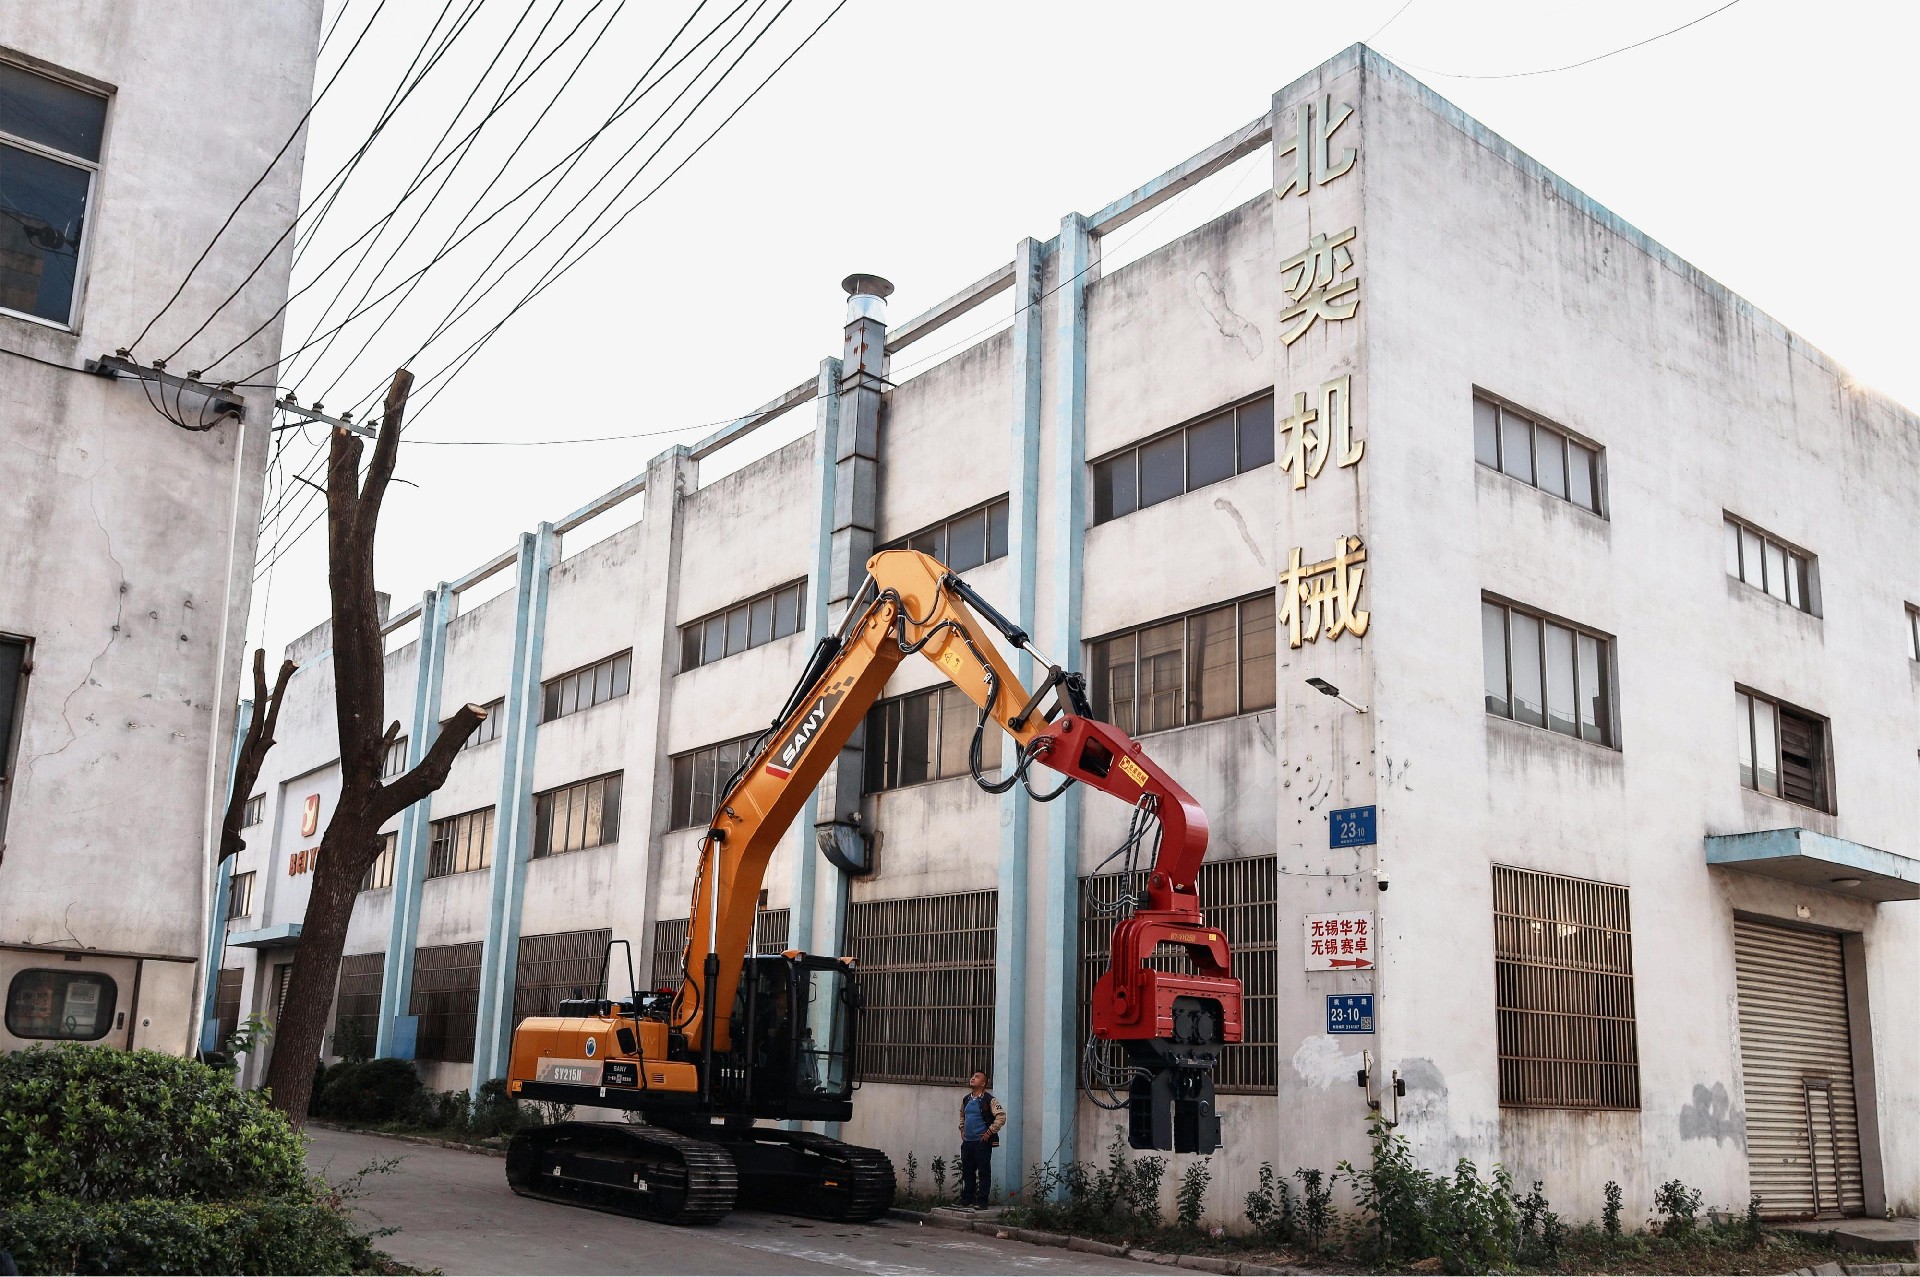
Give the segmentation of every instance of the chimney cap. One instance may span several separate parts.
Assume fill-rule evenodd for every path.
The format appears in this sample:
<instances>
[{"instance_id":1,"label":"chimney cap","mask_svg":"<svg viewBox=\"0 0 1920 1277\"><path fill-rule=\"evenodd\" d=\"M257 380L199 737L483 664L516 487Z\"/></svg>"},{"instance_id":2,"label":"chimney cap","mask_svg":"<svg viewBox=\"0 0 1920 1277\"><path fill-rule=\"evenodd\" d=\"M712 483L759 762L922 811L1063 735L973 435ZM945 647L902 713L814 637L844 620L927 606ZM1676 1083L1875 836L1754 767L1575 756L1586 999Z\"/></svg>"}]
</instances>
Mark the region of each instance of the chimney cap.
<instances>
[{"instance_id":1,"label":"chimney cap","mask_svg":"<svg viewBox=\"0 0 1920 1277\"><path fill-rule=\"evenodd\" d=\"M855 273L842 280L842 288L850 297L866 295L886 299L894 290L894 285L883 277L871 274Z\"/></svg>"}]
</instances>

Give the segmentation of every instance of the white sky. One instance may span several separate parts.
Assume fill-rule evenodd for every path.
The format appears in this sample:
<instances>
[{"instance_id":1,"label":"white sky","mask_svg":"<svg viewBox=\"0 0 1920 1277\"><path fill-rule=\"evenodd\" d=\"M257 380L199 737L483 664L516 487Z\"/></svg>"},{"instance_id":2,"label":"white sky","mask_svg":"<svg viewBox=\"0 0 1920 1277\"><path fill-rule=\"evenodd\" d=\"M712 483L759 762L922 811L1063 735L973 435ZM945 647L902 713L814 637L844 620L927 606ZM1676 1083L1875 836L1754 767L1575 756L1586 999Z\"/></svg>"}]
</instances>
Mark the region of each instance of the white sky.
<instances>
[{"instance_id":1,"label":"white sky","mask_svg":"<svg viewBox=\"0 0 1920 1277\"><path fill-rule=\"evenodd\" d=\"M1561 66L1650 36L1711 10L1716 0L1623 0L1579 10L1514 0L1411 0L1355 0L1349 4L1249 3L1130 6L984 0L945 6L853 0L692 162L569 275L521 312L421 416L410 438L528 440L683 430L623 442L546 447L405 447L383 520L377 569L397 609L643 468L649 457L763 403L839 352L844 274L877 271L897 284L891 315L904 320L1008 260L1019 237L1050 238L1066 211L1091 212L1262 113L1273 91L1389 21L1373 45L1553 170L1825 350L1864 383L1920 406L1914 299L1920 288L1913 69L1920 7L1863 0L1745 0L1681 33L1580 69L1512 79L1456 78ZM584 14L588 26L482 133L425 219L422 190L393 221L335 318L410 224L420 225L374 295L418 267L489 178L506 173L480 207L488 212L589 135L697 0L664 6L588 0L479 0L477 16L373 145L295 270L296 287L392 206L503 41L508 52L452 136L464 134L557 4L535 60ZM582 205L580 196L705 57L704 51L604 136L546 207L529 216L538 189L434 268L357 359L377 309L289 384L336 412L378 391L516 227L523 246L558 217L588 218L613 187ZM390 0L315 116L305 184L308 202L367 132L441 5L433 0ZM324 532L313 527L256 586L251 640L272 652L326 616ZM834 0L797 0L629 194L646 191L828 12ZM1106 260L1127 260L1263 189L1265 154L1115 237ZM507 310L534 276L517 274L411 364L423 381ZM339 289L345 262L292 306L287 348L298 344ZM323 83L380 0L349 0L322 62ZM895 371L991 321L984 310L900 357ZM314 455L319 430L285 434L287 471ZM515 160L507 154L564 78L567 90ZM738 1L718 0L702 11L674 56ZM576 235L574 221L522 268L538 272ZM749 0L734 21L767 22L780 0ZM609 14L613 23L577 73L568 68ZM318 495L287 478L295 508ZM651 141L615 174L623 182Z\"/></svg>"}]
</instances>

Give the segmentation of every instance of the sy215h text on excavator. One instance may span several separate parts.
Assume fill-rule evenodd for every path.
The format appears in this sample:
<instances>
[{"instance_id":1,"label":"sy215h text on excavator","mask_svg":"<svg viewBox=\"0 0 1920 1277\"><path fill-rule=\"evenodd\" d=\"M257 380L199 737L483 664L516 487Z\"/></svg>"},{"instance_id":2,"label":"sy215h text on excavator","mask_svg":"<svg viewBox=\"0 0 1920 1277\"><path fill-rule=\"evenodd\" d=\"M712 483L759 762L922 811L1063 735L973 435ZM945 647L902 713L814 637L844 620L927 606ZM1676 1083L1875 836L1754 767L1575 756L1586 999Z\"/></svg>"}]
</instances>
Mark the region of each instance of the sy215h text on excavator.
<instances>
[{"instance_id":1,"label":"sy215h text on excavator","mask_svg":"<svg viewBox=\"0 0 1920 1277\"><path fill-rule=\"evenodd\" d=\"M1123 1049L1124 1076L1104 1079L1117 1107L1126 1106L1133 1147L1207 1153L1220 1144L1212 1075L1223 1045L1241 1039L1242 993L1223 934L1203 918L1194 882L1207 846L1207 821L1197 803L1116 727L1093 718L1082 677L1040 657L1027 635L938 562L916 551L876 553L838 632L820 642L785 707L718 792L695 887L680 987L609 999L610 945L598 997L567 1000L554 1017L527 1017L514 1032L508 1089L517 1098L628 1111L642 1122L572 1121L521 1131L511 1143L506 1170L516 1193L672 1222L712 1223L738 1204L835 1220L876 1219L892 1202L895 1172L883 1152L763 1122L846 1121L851 1115L861 1002L857 965L846 957L749 952L763 874L775 847L903 659L923 655L980 707L970 755L975 782L998 793L1022 783L1036 798L1051 799L1075 781L1111 794L1136 808L1125 852L1132 869L1156 826L1160 835L1142 889L1123 901L1107 969L1091 992L1093 1036ZM1027 693L981 621L1049 672L1036 691ZM1005 731L1017 749L999 780L982 775L980 745L987 730ZM1033 787L1035 762L1068 778L1049 792ZM1149 964L1158 950L1186 955L1182 972Z\"/></svg>"}]
</instances>

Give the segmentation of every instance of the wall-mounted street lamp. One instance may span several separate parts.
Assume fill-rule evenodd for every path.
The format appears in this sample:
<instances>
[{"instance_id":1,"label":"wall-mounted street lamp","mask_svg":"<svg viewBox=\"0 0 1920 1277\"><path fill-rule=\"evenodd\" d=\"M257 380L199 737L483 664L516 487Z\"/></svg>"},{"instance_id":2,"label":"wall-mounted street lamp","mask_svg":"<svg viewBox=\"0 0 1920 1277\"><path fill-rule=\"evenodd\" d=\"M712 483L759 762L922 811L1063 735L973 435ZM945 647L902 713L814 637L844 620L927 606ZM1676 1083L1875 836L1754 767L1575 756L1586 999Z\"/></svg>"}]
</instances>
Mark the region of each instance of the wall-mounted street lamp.
<instances>
[{"instance_id":1,"label":"wall-mounted street lamp","mask_svg":"<svg viewBox=\"0 0 1920 1277\"><path fill-rule=\"evenodd\" d=\"M1324 679L1317 677L1310 677L1305 680L1307 684L1323 694L1337 700L1362 714L1369 713L1367 707L1356 703L1342 695L1339 688Z\"/></svg>"}]
</instances>

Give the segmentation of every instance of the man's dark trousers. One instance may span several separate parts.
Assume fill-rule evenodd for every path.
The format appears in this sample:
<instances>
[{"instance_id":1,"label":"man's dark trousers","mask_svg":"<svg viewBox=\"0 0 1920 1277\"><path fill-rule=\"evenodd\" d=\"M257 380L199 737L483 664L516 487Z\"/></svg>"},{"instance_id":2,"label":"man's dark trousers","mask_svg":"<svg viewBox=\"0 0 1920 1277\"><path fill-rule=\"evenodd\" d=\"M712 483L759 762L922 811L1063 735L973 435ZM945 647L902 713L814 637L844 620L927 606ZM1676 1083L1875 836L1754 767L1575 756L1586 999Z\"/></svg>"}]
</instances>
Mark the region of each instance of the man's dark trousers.
<instances>
[{"instance_id":1,"label":"man's dark trousers","mask_svg":"<svg viewBox=\"0 0 1920 1277\"><path fill-rule=\"evenodd\" d=\"M984 1207L988 1204L991 1182L991 1162L992 1144L986 1139L963 1140L961 1152L961 1181L960 1204Z\"/></svg>"}]
</instances>

